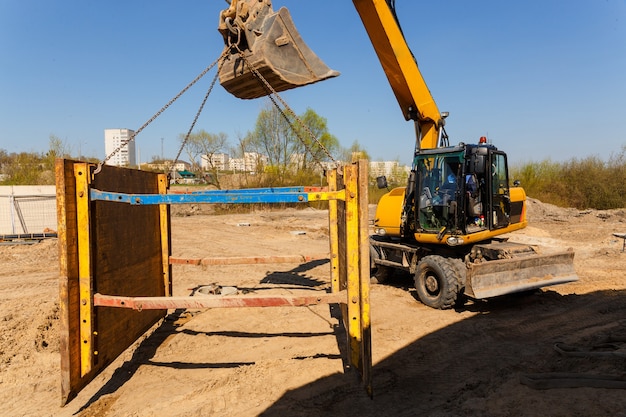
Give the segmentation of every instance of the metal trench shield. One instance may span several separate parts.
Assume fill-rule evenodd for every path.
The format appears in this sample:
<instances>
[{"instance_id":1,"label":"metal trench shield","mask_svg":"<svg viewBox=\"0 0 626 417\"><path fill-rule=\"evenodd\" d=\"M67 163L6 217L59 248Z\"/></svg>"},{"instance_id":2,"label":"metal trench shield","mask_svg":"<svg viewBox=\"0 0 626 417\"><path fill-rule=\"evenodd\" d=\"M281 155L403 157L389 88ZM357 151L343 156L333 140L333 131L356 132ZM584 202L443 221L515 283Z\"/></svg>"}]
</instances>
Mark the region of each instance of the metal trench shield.
<instances>
[{"instance_id":1,"label":"metal trench shield","mask_svg":"<svg viewBox=\"0 0 626 417\"><path fill-rule=\"evenodd\" d=\"M92 186L102 190L145 193L166 193L168 178L163 174L105 166L94 180L91 174L94 164L57 159L56 168L57 205L60 271L60 326L61 383L62 405L66 404L100 372L144 333L165 316L167 310L156 310L141 312L131 310L96 308L93 303L93 293L162 296L171 296L171 284L169 206L163 205L133 207L129 205L100 201L90 201L90 190Z\"/></svg>"},{"instance_id":2,"label":"metal trench shield","mask_svg":"<svg viewBox=\"0 0 626 417\"><path fill-rule=\"evenodd\" d=\"M276 92L279 92L313 83L337 76L339 72L332 70L305 44L295 26L288 10L283 7L279 11L265 14L260 13L254 22L252 16L246 23L245 35L248 40L248 49L243 50L247 62L260 73ZM219 70L220 83L229 92L238 98L247 99L253 99L271 94L258 77L252 73L237 51L232 51Z\"/></svg>"},{"instance_id":3,"label":"metal trench shield","mask_svg":"<svg viewBox=\"0 0 626 417\"><path fill-rule=\"evenodd\" d=\"M324 303L340 304L342 309L342 323L346 328L349 363L360 375L368 393L372 394L371 371L372 366L369 291L369 260L367 175L367 160L344 167L342 172L330 171L328 191L300 191L293 194L301 201L329 201L330 246L332 293L313 297L275 296L264 299L241 296L225 297L208 306L195 297L172 297L172 275L170 205L176 203L167 192L167 177L163 174L106 166L94 177L94 164L57 159L56 172L60 275L59 279L61 380L62 405L66 404L125 350L166 315L168 308L246 307L301 306ZM220 202L232 202L230 193L220 192ZM271 193L256 192L260 197L272 199ZM115 199L107 199L102 193L115 193Z\"/></svg>"}]
</instances>

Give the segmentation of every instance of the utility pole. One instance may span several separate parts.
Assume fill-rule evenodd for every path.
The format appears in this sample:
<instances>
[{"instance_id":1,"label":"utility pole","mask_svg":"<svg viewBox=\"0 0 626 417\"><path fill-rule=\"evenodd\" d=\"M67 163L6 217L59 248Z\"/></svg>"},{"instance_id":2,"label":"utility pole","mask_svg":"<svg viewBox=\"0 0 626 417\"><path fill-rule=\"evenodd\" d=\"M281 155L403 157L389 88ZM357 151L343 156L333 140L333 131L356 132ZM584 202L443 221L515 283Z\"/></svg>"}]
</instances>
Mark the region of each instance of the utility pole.
<instances>
[{"instance_id":1,"label":"utility pole","mask_svg":"<svg viewBox=\"0 0 626 417\"><path fill-rule=\"evenodd\" d=\"M164 138L161 138L161 160L164 161L164 149L163 151Z\"/></svg>"}]
</instances>

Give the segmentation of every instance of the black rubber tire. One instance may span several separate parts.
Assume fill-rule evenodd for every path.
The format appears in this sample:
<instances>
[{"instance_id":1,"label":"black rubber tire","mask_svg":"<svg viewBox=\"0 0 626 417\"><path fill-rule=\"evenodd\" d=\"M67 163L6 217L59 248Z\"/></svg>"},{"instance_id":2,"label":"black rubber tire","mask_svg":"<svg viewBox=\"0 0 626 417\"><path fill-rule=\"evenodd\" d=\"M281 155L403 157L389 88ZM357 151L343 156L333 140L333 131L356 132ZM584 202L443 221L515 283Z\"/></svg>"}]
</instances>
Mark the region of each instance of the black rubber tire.
<instances>
[{"instance_id":1,"label":"black rubber tire","mask_svg":"<svg viewBox=\"0 0 626 417\"><path fill-rule=\"evenodd\" d=\"M448 309L455 306L459 292L460 286L463 280L454 259L447 258L436 255L430 255L423 258L419 261L415 275L415 287L419 298L421 302L430 307L438 309Z\"/></svg>"},{"instance_id":2,"label":"black rubber tire","mask_svg":"<svg viewBox=\"0 0 626 417\"><path fill-rule=\"evenodd\" d=\"M379 284L383 283L390 277L393 272L393 268L391 267L376 264L374 261L376 259L380 259L380 255L379 250L370 244L370 284Z\"/></svg>"}]
</instances>

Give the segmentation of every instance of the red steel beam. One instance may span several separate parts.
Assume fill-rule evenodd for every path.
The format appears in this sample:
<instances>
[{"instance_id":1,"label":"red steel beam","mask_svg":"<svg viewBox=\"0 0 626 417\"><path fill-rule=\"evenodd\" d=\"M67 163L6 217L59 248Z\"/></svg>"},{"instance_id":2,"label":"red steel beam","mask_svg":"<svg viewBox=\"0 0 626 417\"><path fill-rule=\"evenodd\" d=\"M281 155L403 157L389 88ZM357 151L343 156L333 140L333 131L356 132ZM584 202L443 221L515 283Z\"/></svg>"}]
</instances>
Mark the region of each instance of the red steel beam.
<instances>
[{"instance_id":1,"label":"red steel beam","mask_svg":"<svg viewBox=\"0 0 626 417\"><path fill-rule=\"evenodd\" d=\"M237 257L202 258L183 258L169 257L169 264L197 265L226 265L249 264L291 263L302 263L317 260L329 259L328 254L307 256L305 255L263 256Z\"/></svg>"},{"instance_id":2,"label":"red steel beam","mask_svg":"<svg viewBox=\"0 0 626 417\"><path fill-rule=\"evenodd\" d=\"M276 307L289 306L300 307L321 304L347 303L347 290L334 293L325 293L316 295L298 296L282 296L278 295L268 296L236 296L190 297L186 296L170 297L135 297L104 295L98 293L94 294L93 305L99 307L110 307L125 308L137 310L153 310L187 308L195 309L214 308L259 307Z\"/></svg>"}]
</instances>

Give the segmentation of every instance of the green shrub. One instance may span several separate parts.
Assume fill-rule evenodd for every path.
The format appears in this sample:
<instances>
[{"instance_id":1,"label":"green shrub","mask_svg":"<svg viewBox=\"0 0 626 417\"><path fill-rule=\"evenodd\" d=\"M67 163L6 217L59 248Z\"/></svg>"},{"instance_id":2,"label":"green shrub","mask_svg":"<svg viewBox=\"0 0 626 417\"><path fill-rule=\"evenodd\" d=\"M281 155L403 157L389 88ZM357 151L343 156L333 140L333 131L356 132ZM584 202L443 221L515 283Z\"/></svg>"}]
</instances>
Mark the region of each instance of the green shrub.
<instances>
[{"instance_id":1,"label":"green shrub","mask_svg":"<svg viewBox=\"0 0 626 417\"><path fill-rule=\"evenodd\" d=\"M554 162L550 160L545 160L541 162L531 162L511 168L510 178L520 180L528 196L544 202L564 207L574 207L580 209L613 209L626 207L626 147L619 154L611 156L607 163L596 156L589 156L583 159L574 159L564 162Z\"/></svg>"}]
</instances>

